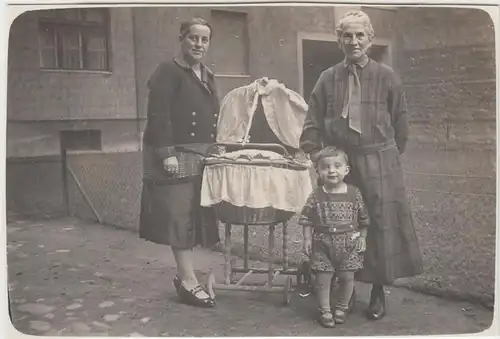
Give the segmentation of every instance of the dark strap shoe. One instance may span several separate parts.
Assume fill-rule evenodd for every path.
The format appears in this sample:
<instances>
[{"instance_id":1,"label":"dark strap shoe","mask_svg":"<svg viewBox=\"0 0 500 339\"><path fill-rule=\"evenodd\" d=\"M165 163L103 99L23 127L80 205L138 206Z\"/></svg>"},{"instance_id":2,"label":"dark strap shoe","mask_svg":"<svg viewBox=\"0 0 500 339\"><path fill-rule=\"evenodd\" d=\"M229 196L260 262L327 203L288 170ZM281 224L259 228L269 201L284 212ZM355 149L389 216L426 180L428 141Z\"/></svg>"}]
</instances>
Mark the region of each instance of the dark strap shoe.
<instances>
[{"instance_id":1,"label":"dark strap shoe","mask_svg":"<svg viewBox=\"0 0 500 339\"><path fill-rule=\"evenodd\" d=\"M368 308L366 311L366 317L370 320L381 320L385 316L386 312L386 305L385 294L383 288L378 288L376 289L372 288L370 299L370 303Z\"/></svg>"},{"instance_id":2,"label":"dark strap shoe","mask_svg":"<svg viewBox=\"0 0 500 339\"><path fill-rule=\"evenodd\" d=\"M181 282L179 288L178 293L182 301L187 304L198 307L215 307L215 300L209 296L205 298L200 298L197 294L202 291L209 295L208 291L203 287L199 285L188 291Z\"/></svg>"}]
</instances>

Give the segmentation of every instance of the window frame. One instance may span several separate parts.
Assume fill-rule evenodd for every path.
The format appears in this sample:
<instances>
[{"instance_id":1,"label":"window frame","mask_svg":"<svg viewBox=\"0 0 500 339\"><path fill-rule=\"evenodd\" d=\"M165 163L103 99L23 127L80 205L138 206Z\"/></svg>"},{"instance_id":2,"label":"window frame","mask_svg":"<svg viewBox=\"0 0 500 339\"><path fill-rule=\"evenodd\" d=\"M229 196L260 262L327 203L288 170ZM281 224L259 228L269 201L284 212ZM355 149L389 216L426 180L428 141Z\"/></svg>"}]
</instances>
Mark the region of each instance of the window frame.
<instances>
[{"instance_id":1,"label":"window frame","mask_svg":"<svg viewBox=\"0 0 500 339\"><path fill-rule=\"evenodd\" d=\"M110 10L107 8L97 8L68 8L63 10L74 10L76 14L77 18L73 20L66 19L62 17L62 13L60 9L56 9L48 10L55 13L55 17L45 17L40 13L38 19L38 32L39 66L41 71L69 72L111 73L112 69L110 22ZM99 36L104 38L105 68L90 68L88 65L86 41L85 36L90 32L97 32ZM63 63L64 49L62 41L63 41L64 33L69 29L76 31L78 38L79 64L79 68L71 67L64 67ZM43 52L45 44L42 41L42 33L44 29L52 30L52 36L54 41L54 45L55 57L54 55L55 66L51 67L45 66L43 62ZM104 21L100 22L85 21L83 17L86 10L98 10L102 11Z\"/></svg>"},{"instance_id":2,"label":"window frame","mask_svg":"<svg viewBox=\"0 0 500 339\"><path fill-rule=\"evenodd\" d=\"M249 25L250 19L250 14L245 11L240 11L236 9L232 8L215 8L210 10L210 17L212 24L217 20L213 17L219 15L223 16L227 16L226 19L232 15L245 19L241 21L244 23L242 41L244 58L243 60L244 70L240 73L236 73L217 70L216 66L213 70L215 71L215 76L221 78L249 78L251 65L250 64L250 29ZM215 61L215 67L217 60L214 60L214 55L212 54L209 61L213 67Z\"/></svg>"}]
</instances>

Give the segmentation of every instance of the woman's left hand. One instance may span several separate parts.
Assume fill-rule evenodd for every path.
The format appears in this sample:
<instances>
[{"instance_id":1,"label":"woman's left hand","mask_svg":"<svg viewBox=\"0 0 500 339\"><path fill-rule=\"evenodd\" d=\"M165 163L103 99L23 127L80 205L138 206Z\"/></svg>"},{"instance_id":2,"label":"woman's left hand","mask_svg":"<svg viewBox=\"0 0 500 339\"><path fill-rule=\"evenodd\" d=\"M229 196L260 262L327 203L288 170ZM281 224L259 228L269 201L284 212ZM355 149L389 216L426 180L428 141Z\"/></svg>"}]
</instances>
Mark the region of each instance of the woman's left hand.
<instances>
[{"instance_id":1,"label":"woman's left hand","mask_svg":"<svg viewBox=\"0 0 500 339\"><path fill-rule=\"evenodd\" d=\"M360 253L363 252L365 252L366 248L366 238L365 236L361 236L356 239L356 251Z\"/></svg>"},{"instance_id":2,"label":"woman's left hand","mask_svg":"<svg viewBox=\"0 0 500 339\"><path fill-rule=\"evenodd\" d=\"M171 175L177 173L179 170L179 164L176 156L172 156L163 160L163 165L165 170Z\"/></svg>"}]
</instances>

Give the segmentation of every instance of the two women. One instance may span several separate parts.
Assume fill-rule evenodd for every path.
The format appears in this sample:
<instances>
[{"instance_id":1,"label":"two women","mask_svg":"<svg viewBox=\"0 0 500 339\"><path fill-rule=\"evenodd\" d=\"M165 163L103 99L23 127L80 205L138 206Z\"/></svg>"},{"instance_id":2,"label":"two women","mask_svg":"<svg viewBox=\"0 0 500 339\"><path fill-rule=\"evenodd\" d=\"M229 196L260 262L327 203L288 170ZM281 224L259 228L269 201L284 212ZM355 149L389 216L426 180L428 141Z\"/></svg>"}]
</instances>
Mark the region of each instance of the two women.
<instances>
[{"instance_id":1,"label":"two women","mask_svg":"<svg viewBox=\"0 0 500 339\"><path fill-rule=\"evenodd\" d=\"M197 245L212 246L219 241L217 222L214 213L211 209L200 207L202 164L201 160L208 146L215 141L216 127L219 105L213 73L201 62L209 49L212 32L210 25L202 19L196 18L181 24L180 35L181 55L171 61L160 64L148 82L149 92L147 115L148 120L143 139L143 186L139 234L141 238L157 243L171 246L177 265L177 275L174 279L174 284L178 294L185 303L202 307L214 307L215 301L200 284L195 276L191 254L193 248Z\"/></svg>"}]
</instances>

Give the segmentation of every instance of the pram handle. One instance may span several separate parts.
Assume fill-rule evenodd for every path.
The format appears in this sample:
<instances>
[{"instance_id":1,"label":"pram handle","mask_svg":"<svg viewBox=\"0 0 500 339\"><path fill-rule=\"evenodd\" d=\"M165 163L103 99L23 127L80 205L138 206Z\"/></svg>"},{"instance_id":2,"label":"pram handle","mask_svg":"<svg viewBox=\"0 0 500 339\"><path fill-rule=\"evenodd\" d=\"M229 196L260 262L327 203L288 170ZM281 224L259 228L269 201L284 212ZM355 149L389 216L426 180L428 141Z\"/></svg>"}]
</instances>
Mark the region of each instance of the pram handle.
<instances>
[{"instance_id":1,"label":"pram handle","mask_svg":"<svg viewBox=\"0 0 500 339\"><path fill-rule=\"evenodd\" d=\"M285 147L279 144L273 143L225 143L219 142L221 143L215 143L210 146L208 150L210 150L219 146L225 147L229 149L228 152L235 151L233 150L254 149L272 151L284 156L290 157L289 153Z\"/></svg>"}]
</instances>

